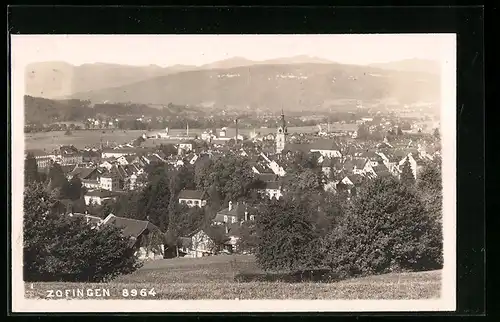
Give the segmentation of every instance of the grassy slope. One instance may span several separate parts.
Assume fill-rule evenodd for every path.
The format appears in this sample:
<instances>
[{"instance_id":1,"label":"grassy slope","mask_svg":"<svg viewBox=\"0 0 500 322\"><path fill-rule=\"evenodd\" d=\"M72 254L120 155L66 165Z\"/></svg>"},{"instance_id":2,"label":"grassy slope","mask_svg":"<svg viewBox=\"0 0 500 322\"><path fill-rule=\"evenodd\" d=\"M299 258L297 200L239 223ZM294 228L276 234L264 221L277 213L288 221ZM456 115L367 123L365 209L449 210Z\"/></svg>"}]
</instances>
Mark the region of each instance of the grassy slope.
<instances>
[{"instance_id":1,"label":"grassy slope","mask_svg":"<svg viewBox=\"0 0 500 322\"><path fill-rule=\"evenodd\" d=\"M122 289L155 289L156 296L136 297L138 299L269 299L415 299L438 298L440 293L441 277L441 271L395 274L390 274L353 279L335 283L299 283L295 284L283 283L263 283L259 282L245 283L239 283L233 282L233 275L240 271L256 270L255 259L251 256L215 256L206 258L194 259L180 258L146 263L144 267L135 273L126 276L122 276L109 283L62 283L58 282L48 283L26 283L26 296L32 298L45 298L48 290L60 290L81 288L85 289L94 288L108 288L112 299L124 299L121 294Z\"/></svg>"}]
</instances>

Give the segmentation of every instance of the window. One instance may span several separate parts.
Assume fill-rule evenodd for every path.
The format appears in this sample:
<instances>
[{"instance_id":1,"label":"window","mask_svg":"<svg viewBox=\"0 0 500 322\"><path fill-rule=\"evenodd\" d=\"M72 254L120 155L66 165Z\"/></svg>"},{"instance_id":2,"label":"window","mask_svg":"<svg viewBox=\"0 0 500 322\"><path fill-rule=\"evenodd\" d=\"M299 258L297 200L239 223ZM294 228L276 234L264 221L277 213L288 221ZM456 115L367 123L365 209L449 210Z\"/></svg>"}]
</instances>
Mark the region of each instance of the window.
<instances>
[{"instance_id":1,"label":"window","mask_svg":"<svg viewBox=\"0 0 500 322\"><path fill-rule=\"evenodd\" d=\"M188 200L187 202L188 204L192 204L192 200Z\"/></svg>"},{"instance_id":2,"label":"window","mask_svg":"<svg viewBox=\"0 0 500 322\"><path fill-rule=\"evenodd\" d=\"M234 216L231 217L231 222L234 223L236 222L236 217Z\"/></svg>"},{"instance_id":3,"label":"window","mask_svg":"<svg viewBox=\"0 0 500 322\"><path fill-rule=\"evenodd\" d=\"M224 222L227 222L228 220L228 219L227 215L224 215Z\"/></svg>"},{"instance_id":4,"label":"window","mask_svg":"<svg viewBox=\"0 0 500 322\"><path fill-rule=\"evenodd\" d=\"M250 220L252 220L252 222L255 218L255 216L254 215L250 215Z\"/></svg>"}]
</instances>

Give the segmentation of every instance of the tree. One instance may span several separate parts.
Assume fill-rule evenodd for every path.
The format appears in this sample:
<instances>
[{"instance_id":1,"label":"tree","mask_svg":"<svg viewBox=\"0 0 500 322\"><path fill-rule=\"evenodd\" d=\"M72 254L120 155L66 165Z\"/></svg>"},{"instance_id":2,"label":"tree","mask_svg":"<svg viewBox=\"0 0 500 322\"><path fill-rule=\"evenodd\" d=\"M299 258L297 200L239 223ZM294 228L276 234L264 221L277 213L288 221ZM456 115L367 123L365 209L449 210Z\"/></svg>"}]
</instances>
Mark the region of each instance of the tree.
<instances>
[{"instance_id":1,"label":"tree","mask_svg":"<svg viewBox=\"0 0 500 322\"><path fill-rule=\"evenodd\" d=\"M140 264L134 254L135 250L130 246L130 240L122 236L121 231L111 226L101 226L99 230L82 220L59 214L57 209L59 202L50 196L38 182L26 187L24 196L23 257L23 273L25 281L64 281L97 282L106 281L118 275L130 273L139 268Z\"/></svg>"},{"instance_id":2,"label":"tree","mask_svg":"<svg viewBox=\"0 0 500 322\"><path fill-rule=\"evenodd\" d=\"M246 158L234 155L225 155L212 162L208 161L195 169L195 179L198 189L208 191L213 186L224 202L232 201L245 200L249 195L253 187L256 183L256 179Z\"/></svg>"},{"instance_id":3,"label":"tree","mask_svg":"<svg viewBox=\"0 0 500 322\"><path fill-rule=\"evenodd\" d=\"M51 191L57 188L61 189L67 182L67 180L61 167L58 163L53 163L49 170L48 176L49 182L49 184L48 189Z\"/></svg>"},{"instance_id":4,"label":"tree","mask_svg":"<svg viewBox=\"0 0 500 322\"><path fill-rule=\"evenodd\" d=\"M314 229L313 223L308 215L309 211L305 205L299 202L290 201L286 203L282 201L271 201L271 202L260 205L256 222L256 227L258 239L256 250L256 256L259 266L266 270L293 270L309 268L313 268L318 265L320 258L316 248L318 237Z\"/></svg>"},{"instance_id":5,"label":"tree","mask_svg":"<svg viewBox=\"0 0 500 322\"><path fill-rule=\"evenodd\" d=\"M400 178L402 183L407 185L410 186L414 186L415 184L415 179L411 165L407 157L402 166L402 168Z\"/></svg>"},{"instance_id":6,"label":"tree","mask_svg":"<svg viewBox=\"0 0 500 322\"><path fill-rule=\"evenodd\" d=\"M24 170L25 176L25 185L35 182L39 181L38 167L37 164L35 157L32 152L28 152L25 161L25 166Z\"/></svg>"},{"instance_id":7,"label":"tree","mask_svg":"<svg viewBox=\"0 0 500 322\"><path fill-rule=\"evenodd\" d=\"M173 144L161 144L160 146L160 150L168 157L174 155L175 155L179 152L178 151Z\"/></svg>"},{"instance_id":8,"label":"tree","mask_svg":"<svg viewBox=\"0 0 500 322\"><path fill-rule=\"evenodd\" d=\"M240 227L240 236L237 242L236 247L237 252L241 253L243 252L254 253L256 249L258 242L258 238L257 234L256 225L254 221L244 221Z\"/></svg>"},{"instance_id":9,"label":"tree","mask_svg":"<svg viewBox=\"0 0 500 322\"><path fill-rule=\"evenodd\" d=\"M82 183L78 176L73 176L69 182L67 181L63 183L61 194L62 192L63 197L72 200L77 200L81 198L82 196Z\"/></svg>"},{"instance_id":10,"label":"tree","mask_svg":"<svg viewBox=\"0 0 500 322\"><path fill-rule=\"evenodd\" d=\"M442 193L442 178L440 164L436 164L432 162L428 162L423 168L420 173L417 183L418 190L427 213L433 223L432 228L432 232L434 249L438 251L442 249L443 236L442 227L442 204L443 200ZM440 252L434 257L441 259Z\"/></svg>"},{"instance_id":11,"label":"tree","mask_svg":"<svg viewBox=\"0 0 500 322\"><path fill-rule=\"evenodd\" d=\"M322 245L325 256L324 263L342 277L352 276L362 274L380 274L392 271L407 270L439 269L442 263L439 258L442 251L435 243L432 228L433 224L426 212L423 204L416 191L390 177L369 180L360 190L336 226L323 240Z\"/></svg>"},{"instance_id":12,"label":"tree","mask_svg":"<svg viewBox=\"0 0 500 322\"><path fill-rule=\"evenodd\" d=\"M321 170L317 171L310 169L306 169L304 170L295 172L290 174L284 178L283 183L283 188L288 195L298 197L302 196L311 192L314 193L322 192L325 179L324 173Z\"/></svg>"}]
</instances>

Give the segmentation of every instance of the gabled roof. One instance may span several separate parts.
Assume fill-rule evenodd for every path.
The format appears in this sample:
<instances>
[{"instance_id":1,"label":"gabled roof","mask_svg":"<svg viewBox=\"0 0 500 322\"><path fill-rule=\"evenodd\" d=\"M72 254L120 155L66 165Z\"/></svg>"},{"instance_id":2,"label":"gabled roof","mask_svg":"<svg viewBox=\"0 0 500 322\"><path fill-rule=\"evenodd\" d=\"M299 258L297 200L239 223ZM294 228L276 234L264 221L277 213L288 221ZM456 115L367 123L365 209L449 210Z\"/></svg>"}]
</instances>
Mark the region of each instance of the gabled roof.
<instances>
[{"instance_id":1,"label":"gabled roof","mask_svg":"<svg viewBox=\"0 0 500 322\"><path fill-rule=\"evenodd\" d=\"M205 195L206 194L202 191L196 190L190 190L184 189L186 190L181 190L178 197L180 199L199 199L201 200Z\"/></svg>"},{"instance_id":2,"label":"gabled roof","mask_svg":"<svg viewBox=\"0 0 500 322\"><path fill-rule=\"evenodd\" d=\"M360 184L363 180L363 177L360 175L356 174L352 174L352 175L347 176L352 183L356 186Z\"/></svg>"},{"instance_id":3,"label":"gabled roof","mask_svg":"<svg viewBox=\"0 0 500 322\"><path fill-rule=\"evenodd\" d=\"M272 189L276 190L281 188L281 185L279 181L272 181L270 182L265 182L265 186L264 189Z\"/></svg>"},{"instance_id":4,"label":"gabled roof","mask_svg":"<svg viewBox=\"0 0 500 322\"><path fill-rule=\"evenodd\" d=\"M68 173L72 176L77 176L81 179L88 179L88 177L98 169L94 168L89 168L75 167L72 172Z\"/></svg>"},{"instance_id":5,"label":"gabled roof","mask_svg":"<svg viewBox=\"0 0 500 322\"><path fill-rule=\"evenodd\" d=\"M368 161L365 159L354 159L353 161L352 159L352 163L357 169L361 169L364 168L365 165Z\"/></svg>"},{"instance_id":6,"label":"gabled roof","mask_svg":"<svg viewBox=\"0 0 500 322\"><path fill-rule=\"evenodd\" d=\"M138 220L134 219L126 218L109 215L112 217L106 219L105 222L106 225L112 225L122 230L123 235L126 237L131 237L136 239L147 229L150 231L155 231L161 233L160 229L149 221Z\"/></svg>"},{"instance_id":7,"label":"gabled roof","mask_svg":"<svg viewBox=\"0 0 500 322\"><path fill-rule=\"evenodd\" d=\"M270 182L275 181L277 180L279 176L273 173L264 173L260 172L262 173L258 175L258 179L264 182Z\"/></svg>"},{"instance_id":8,"label":"gabled roof","mask_svg":"<svg viewBox=\"0 0 500 322\"><path fill-rule=\"evenodd\" d=\"M301 143L287 143L286 145L285 143L284 151L296 152L301 151L299 152L309 153L311 147L309 144Z\"/></svg>"},{"instance_id":9,"label":"gabled roof","mask_svg":"<svg viewBox=\"0 0 500 322\"><path fill-rule=\"evenodd\" d=\"M322 139L314 142L310 145L310 149L313 150L325 150L340 151L340 148L336 142L332 140Z\"/></svg>"}]
</instances>

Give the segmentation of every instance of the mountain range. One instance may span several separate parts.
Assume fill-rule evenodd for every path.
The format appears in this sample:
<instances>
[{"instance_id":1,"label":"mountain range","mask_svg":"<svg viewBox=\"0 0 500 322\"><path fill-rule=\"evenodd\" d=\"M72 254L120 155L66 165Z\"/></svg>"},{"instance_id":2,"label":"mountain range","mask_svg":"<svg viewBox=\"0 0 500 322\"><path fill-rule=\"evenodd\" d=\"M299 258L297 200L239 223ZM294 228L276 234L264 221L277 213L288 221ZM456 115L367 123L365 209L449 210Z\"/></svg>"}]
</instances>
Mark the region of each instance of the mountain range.
<instances>
[{"instance_id":1,"label":"mountain range","mask_svg":"<svg viewBox=\"0 0 500 322\"><path fill-rule=\"evenodd\" d=\"M239 56L201 66L179 65L161 67L156 65L142 66L132 66L102 63L86 64L74 66L64 62L48 62L34 63L25 68L26 95L55 99L65 99L72 98L89 100L94 103L111 102L125 102L166 105L170 102L205 106L264 107L279 107L286 104L288 108L306 109L312 107L326 107L339 100L373 100L394 99L402 103L410 103L418 101L434 101L439 99L439 68L435 62L422 60L409 60L397 62L364 66L339 64L322 58L306 56L297 56L263 61L253 61Z\"/></svg>"}]
</instances>

